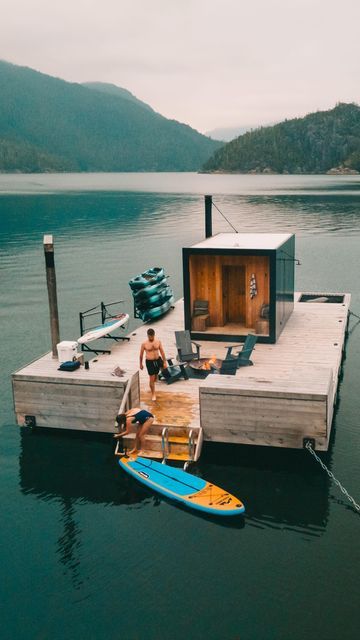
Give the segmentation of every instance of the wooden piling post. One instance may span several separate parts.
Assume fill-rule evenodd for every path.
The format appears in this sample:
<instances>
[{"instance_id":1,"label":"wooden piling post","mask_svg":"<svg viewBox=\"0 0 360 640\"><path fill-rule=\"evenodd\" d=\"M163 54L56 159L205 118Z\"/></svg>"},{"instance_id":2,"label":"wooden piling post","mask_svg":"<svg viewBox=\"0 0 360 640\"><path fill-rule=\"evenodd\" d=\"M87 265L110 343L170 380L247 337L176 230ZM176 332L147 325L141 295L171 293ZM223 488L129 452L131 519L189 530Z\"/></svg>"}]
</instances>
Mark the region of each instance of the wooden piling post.
<instances>
[{"instance_id":1,"label":"wooden piling post","mask_svg":"<svg viewBox=\"0 0 360 640\"><path fill-rule=\"evenodd\" d=\"M57 345L60 341L59 322L58 311L57 296L56 277L54 255L54 244L52 235L44 235L43 241L44 249L46 272L48 294L49 304L52 351L53 357L57 357Z\"/></svg>"},{"instance_id":2,"label":"wooden piling post","mask_svg":"<svg viewBox=\"0 0 360 640\"><path fill-rule=\"evenodd\" d=\"M207 238L212 236L212 195L206 195L204 196L205 200L205 237Z\"/></svg>"}]
</instances>

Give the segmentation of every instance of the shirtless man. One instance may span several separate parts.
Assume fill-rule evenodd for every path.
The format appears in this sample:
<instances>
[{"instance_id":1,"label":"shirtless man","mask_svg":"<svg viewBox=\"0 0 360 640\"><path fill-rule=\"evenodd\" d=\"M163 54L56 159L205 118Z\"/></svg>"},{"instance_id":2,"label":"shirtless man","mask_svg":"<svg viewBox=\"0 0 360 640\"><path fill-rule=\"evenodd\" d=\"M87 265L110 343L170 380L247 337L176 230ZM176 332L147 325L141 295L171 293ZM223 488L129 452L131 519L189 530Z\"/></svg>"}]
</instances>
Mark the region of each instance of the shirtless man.
<instances>
[{"instance_id":1,"label":"shirtless man","mask_svg":"<svg viewBox=\"0 0 360 640\"><path fill-rule=\"evenodd\" d=\"M148 337L146 341L142 343L140 351L140 369L143 370L143 356L145 351L145 362L149 377L149 383L152 396L152 401L156 401L155 385L160 369L167 367L167 362L161 341L155 338L155 331L152 329L147 329L147 335Z\"/></svg>"}]
</instances>

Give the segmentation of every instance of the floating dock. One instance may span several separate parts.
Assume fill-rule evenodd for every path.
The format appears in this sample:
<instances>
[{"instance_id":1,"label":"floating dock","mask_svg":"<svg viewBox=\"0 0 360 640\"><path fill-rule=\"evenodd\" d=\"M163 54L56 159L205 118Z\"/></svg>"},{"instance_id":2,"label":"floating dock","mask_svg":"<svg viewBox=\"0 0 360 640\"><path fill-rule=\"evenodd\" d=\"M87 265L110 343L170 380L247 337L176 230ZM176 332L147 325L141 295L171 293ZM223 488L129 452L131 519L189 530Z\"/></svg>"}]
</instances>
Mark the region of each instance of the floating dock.
<instances>
[{"instance_id":1,"label":"floating dock","mask_svg":"<svg viewBox=\"0 0 360 640\"><path fill-rule=\"evenodd\" d=\"M312 438L315 449L324 450L328 448L344 349L351 295L346 293L332 294L322 293L295 293L293 311L275 344L258 343L251 357L254 365L238 369L235 376L212 373L205 379L192 377L188 380L180 380L171 385L161 382L157 382L157 401L151 401L146 370L139 371L139 347L146 337L146 325L139 327L130 337L129 341L112 345L111 353L98 355L91 359L88 371L83 367L73 372L58 371L59 362L50 352L14 373L12 377L15 413L18 425L31 424L35 426L114 433L114 420L126 392L128 406L140 406L154 412L157 426L202 428L205 441L274 446L289 448L303 448L305 439ZM184 303L181 299L170 312L151 325L162 342L168 358L176 358L175 331L184 329ZM197 340L201 345L201 356L224 358L226 353L224 341ZM318 298L338 296L341 302L301 302L308 296ZM122 378L112 374L118 366L124 371Z\"/></svg>"}]
</instances>

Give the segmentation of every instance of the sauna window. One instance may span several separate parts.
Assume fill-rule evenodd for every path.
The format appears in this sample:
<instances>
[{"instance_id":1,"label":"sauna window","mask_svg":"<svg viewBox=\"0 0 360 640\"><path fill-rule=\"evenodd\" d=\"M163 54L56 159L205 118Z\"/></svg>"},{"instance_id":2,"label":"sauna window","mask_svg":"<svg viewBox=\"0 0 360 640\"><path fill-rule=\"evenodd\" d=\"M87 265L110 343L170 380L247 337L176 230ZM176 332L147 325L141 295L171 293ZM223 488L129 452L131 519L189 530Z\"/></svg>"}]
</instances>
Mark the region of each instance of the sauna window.
<instances>
[{"instance_id":1,"label":"sauna window","mask_svg":"<svg viewBox=\"0 0 360 640\"><path fill-rule=\"evenodd\" d=\"M311 303L329 303L342 304L344 301L344 295L322 294L302 294L298 302Z\"/></svg>"}]
</instances>

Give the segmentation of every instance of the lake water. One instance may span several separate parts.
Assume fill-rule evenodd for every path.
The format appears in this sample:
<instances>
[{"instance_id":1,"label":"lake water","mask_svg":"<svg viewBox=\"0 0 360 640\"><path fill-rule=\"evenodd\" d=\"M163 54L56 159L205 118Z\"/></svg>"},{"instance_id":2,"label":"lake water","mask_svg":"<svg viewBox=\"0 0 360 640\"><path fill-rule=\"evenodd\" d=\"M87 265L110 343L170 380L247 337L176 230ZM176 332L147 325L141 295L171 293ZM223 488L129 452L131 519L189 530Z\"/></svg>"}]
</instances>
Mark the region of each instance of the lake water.
<instances>
[{"instance_id":1,"label":"lake water","mask_svg":"<svg viewBox=\"0 0 360 640\"><path fill-rule=\"evenodd\" d=\"M49 349L50 340L42 238L44 233L54 234L62 339L77 339L79 312L100 302L124 299L126 309L132 309L128 279L151 265L160 264L166 268L177 297L182 295L181 248L199 241L204 235L203 193L213 194L215 203L239 231L296 232L297 243L296 289L346 291L352 293L352 310L360 316L360 177L300 176L218 176L187 174L83 174L75 175L0 175L1 413L1 531L0 632L2 640L72 640L76 638L143 640L182 639L233 640L352 640L359 637L360 549L359 545L360 517L307 452L216 445L206 446L195 472L239 496L247 504L247 517L229 522L207 519L166 502L124 476L114 459L111 439L106 436L53 432L31 433L14 425L10 373ZM331 449L323 459L359 503L360 497L360 328L352 317ZM214 210L214 232L230 230L226 221Z\"/></svg>"}]
</instances>

